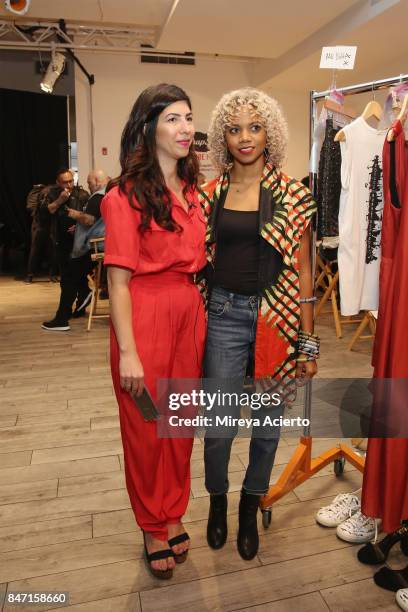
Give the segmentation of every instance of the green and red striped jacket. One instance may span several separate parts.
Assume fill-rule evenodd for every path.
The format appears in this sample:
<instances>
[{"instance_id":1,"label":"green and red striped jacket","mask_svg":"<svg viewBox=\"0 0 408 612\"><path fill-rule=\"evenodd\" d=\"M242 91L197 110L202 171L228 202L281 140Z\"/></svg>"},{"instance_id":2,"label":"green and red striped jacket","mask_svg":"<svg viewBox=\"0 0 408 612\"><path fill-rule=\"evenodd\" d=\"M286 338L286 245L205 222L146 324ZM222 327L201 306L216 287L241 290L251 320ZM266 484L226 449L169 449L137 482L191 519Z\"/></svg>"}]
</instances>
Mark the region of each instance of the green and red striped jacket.
<instances>
[{"instance_id":1,"label":"green and red striped jacket","mask_svg":"<svg viewBox=\"0 0 408 612\"><path fill-rule=\"evenodd\" d=\"M260 273L261 285L258 290L261 297L258 315L255 349L255 378L260 379L272 377L276 380L295 376L297 338L300 324L299 283L299 258L300 240L316 210L316 205L309 190L301 183L266 163L261 180L260 195L259 234L265 242L261 244L268 254L268 247L276 249L282 259L280 271L277 277L268 279L268 273ZM230 183L229 172L202 186L199 192L199 199L207 222L206 241L207 268L213 269L216 253L216 223L218 210L223 206ZM209 287L209 274L199 284L206 300Z\"/></svg>"}]
</instances>

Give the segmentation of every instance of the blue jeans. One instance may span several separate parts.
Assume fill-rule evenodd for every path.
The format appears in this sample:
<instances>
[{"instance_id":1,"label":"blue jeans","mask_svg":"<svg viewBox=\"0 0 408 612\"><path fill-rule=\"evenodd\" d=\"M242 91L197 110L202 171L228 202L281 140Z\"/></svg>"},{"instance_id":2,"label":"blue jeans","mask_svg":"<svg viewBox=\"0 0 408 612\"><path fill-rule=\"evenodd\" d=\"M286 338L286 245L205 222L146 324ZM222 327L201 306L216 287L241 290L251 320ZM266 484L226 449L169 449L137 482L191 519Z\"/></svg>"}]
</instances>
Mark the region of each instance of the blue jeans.
<instances>
[{"instance_id":1,"label":"blue jeans","mask_svg":"<svg viewBox=\"0 0 408 612\"><path fill-rule=\"evenodd\" d=\"M215 286L212 291L209 306L207 339L204 363L204 375L206 379L223 379L223 391L242 392L242 386L249 360L253 358L258 310L258 297L236 294ZM257 437L253 427L249 452L249 462L242 488L248 493L262 495L268 491L270 478L279 439L276 433L271 437ZM221 438L214 437L214 433L207 433L205 439L205 484L209 494L222 494L227 492L229 487L228 474L228 467L233 439L237 435L238 428L231 427L228 435ZM225 414L222 406L214 406L213 413ZM240 406L234 406L233 410L238 417ZM261 410L255 415L250 416L260 416ZM206 381L210 386L212 381Z\"/></svg>"}]
</instances>

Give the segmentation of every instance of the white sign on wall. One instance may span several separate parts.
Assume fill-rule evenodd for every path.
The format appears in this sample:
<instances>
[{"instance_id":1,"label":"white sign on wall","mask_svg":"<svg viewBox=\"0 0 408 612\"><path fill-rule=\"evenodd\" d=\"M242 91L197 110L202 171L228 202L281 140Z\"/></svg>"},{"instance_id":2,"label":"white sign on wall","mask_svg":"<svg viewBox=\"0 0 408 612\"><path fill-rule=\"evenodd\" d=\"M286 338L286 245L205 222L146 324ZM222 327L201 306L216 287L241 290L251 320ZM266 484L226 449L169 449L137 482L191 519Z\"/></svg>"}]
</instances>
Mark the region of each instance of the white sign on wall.
<instances>
[{"instance_id":1,"label":"white sign on wall","mask_svg":"<svg viewBox=\"0 0 408 612\"><path fill-rule=\"evenodd\" d=\"M354 66L357 49L357 46L336 46L334 47L323 47L320 62L320 68L337 69L345 70L344 69L352 70Z\"/></svg>"}]
</instances>

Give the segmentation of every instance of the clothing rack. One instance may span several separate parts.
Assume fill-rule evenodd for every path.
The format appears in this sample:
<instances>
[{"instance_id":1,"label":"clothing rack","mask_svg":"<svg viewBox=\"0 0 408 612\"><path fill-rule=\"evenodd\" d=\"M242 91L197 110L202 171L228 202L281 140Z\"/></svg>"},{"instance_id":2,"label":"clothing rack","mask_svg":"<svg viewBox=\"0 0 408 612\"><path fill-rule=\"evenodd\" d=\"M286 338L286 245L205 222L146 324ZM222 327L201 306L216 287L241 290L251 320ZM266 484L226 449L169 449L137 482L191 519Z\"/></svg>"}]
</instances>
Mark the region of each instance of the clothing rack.
<instances>
[{"instance_id":1,"label":"clothing rack","mask_svg":"<svg viewBox=\"0 0 408 612\"><path fill-rule=\"evenodd\" d=\"M310 425L304 429L297 447L284 471L275 484L271 486L267 494L261 498L261 506L263 527L268 528L272 519L272 505L281 498L329 464L334 462L334 473L339 476L344 472L344 465L346 460L357 468L360 472L364 472L364 458L355 452L347 445L341 444L326 451L316 458L312 458L312 439L310 435ZM408 81L408 74L399 76L335 89L345 95L373 92ZM317 102L329 94L330 90L320 92L310 91L310 151L312 145ZM312 382L306 384L304 406L304 417L311 422L312 387ZM313 194L316 195L315 177L310 173L310 188ZM315 267L315 231L312 243L312 254L313 270Z\"/></svg>"},{"instance_id":2,"label":"clothing rack","mask_svg":"<svg viewBox=\"0 0 408 612\"><path fill-rule=\"evenodd\" d=\"M393 85L397 85L402 83L408 81L408 74L401 75L384 79L338 88L336 86L336 91L348 95L372 92L387 88ZM310 93L310 120L309 143L309 150L311 150L313 138L316 105L319 100L323 99L330 94L331 90L327 90L318 92L312 90Z\"/></svg>"}]
</instances>

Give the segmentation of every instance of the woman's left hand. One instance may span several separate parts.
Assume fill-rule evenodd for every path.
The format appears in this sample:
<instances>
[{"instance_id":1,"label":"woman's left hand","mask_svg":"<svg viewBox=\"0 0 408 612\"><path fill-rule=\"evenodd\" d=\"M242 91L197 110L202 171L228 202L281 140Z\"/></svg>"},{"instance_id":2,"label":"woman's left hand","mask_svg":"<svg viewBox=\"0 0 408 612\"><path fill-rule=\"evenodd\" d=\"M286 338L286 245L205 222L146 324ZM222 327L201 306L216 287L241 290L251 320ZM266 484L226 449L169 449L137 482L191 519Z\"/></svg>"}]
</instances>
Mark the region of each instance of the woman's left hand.
<instances>
[{"instance_id":1,"label":"woman's left hand","mask_svg":"<svg viewBox=\"0 0 408 612\"><path fill-rule=\"evenodd\" d=\"M296 375L297 380L299 385L303 385L310 380L316 375L318 369L316 360L311 361L305 361L297 362Z\"/></svg>"}]
</instances>

